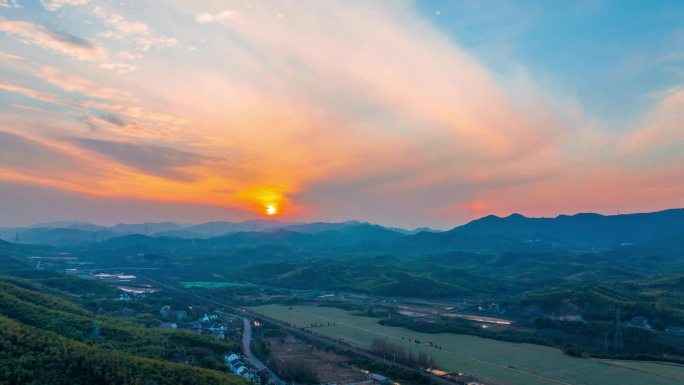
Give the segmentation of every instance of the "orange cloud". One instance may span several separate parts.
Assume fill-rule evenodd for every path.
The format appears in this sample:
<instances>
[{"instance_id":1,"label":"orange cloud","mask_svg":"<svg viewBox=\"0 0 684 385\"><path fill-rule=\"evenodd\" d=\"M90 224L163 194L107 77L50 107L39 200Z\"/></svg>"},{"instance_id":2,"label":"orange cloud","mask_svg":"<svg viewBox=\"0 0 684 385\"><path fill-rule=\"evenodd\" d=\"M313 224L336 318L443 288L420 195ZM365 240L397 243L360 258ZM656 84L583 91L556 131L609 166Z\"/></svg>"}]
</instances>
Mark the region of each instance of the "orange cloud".
<instances>
[{"instance_id":1,"label":"orange cloud","mask_svg":"<svg viewBox=\"0 0 684 385\"><path fill-rule=\"evenodd\" d=\"M438 221L448 223L492 212L502 214L518 211L540 214L586 209L630 207L653 195L674 203L681 184L655 179L678 176L681 169L670 164L633 173L642 151L657 151L678 136L682 110L681 91L672 91L628 140L622 140L583 112L580 104L546 91L522 70L504 82L417 13L410 2L274 2L271 6L234 4L227 9L224 1L192 2L169 1L173 10L156 19L131 22L123 14L98 11L97 17L109 33L99 35L110 53L154 48L136 38L164 38L150 31L161 25L197 50L159 54L149 52L144 61L132 54L125 57L136 62L137 71L113 79L103 77L97 68L37 63L36 82L0 83L1 90L66 107L63 118L37 124L40 114L23 108L6 129L52 146L87 168L69 165L74 174L41 170L24 181L95 195L223 206L259 213L270 203L292 217L323 215L395 220L402 223ZM1 28L13 36L67 55L67 47L48 45L45 28L2 19ZM22 178L10 159L0 163L4 179Z\"/></svg>"}]
</instances>

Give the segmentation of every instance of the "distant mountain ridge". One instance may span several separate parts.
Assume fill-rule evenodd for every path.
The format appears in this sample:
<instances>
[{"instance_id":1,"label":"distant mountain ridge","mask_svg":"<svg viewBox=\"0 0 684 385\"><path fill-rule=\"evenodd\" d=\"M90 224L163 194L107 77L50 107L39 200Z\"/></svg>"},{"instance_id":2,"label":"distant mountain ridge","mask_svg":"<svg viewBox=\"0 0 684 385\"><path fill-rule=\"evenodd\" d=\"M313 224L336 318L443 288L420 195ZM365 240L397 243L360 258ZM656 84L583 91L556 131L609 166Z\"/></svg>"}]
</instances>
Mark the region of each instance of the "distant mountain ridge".
<instances>
[{"instance_id":1,"label":"distant mountain ridge","mask_svg":"<svg viewBox=\"0 0 684 385\"><path fill-rule=\"evenodd\" d=\"M328 244L334 246L354 243L366 240L383 241L391 240L412 233L407 230L384 227L364 222L354 221L327 223L323 222L304 223L300 222L286 222L258 220L230 222L225 221L211 222L195 225L182 225L171 222L132 224L119 224L109 227L100 226L79 222L57 222L40 224L44 227L4 228L0 229L2 235L1 240L26 244L41 244L59 246L73 246L79 244L101 242L123 237L128 238L127 242L146 239L138 236L163 239L152 243L169 243L173 239L230 239L229 244L243 244L249 242L264 242L268 244L298 244L297 240L307 245ZM147 239L144 243L152 242Z\"/></svg>"},{"instance_id":2,"label":"distant mountain ridge","mask_svg":"<svg viewBox=\"0 0 684 385\"><path fill-rule=\"evenodd\" d=\"M604 215L592 213L581 213L573 215L560 215L554 218L529 218L519 214L514 214L507 217L487 216L451 230L445 234L457 233L482 234L500 234L519 239L533 241L539 240L596 244L619 244L642 243L681 232L684 228L684 209L672 209L651 213Z\"/></svg>"},{"instance_id":3,"label":"distant mountain ridge","mask_svg":"<svg viewBox=\"0 0 684 385\"><path fill-rule=\"evenodd\" d=\"M437 231L427 228L419 228L414 230L386 227L358 221L334 222L283 222L272 220L253 220L238 222L219 221L192 225L184 225L172 222L123 224L107 227L81 222L56 222L21 228L2 228L1 239L14 242L65 246L83 243L93 243L123 236L144 235L157 238L202 239L226 238L218 243L228 245L252 242L292 246L311 245L329 245L334 246L359 244L360 248L374 248L379 252L400 250L408 252L435 252L447 250L480 251L514 250L529 251L531 247L538 252L555 245L579 249L586 249L658 242L662 239L663 244L679 245L684 243L679 240L684 233L684 209L672 209L651 213L608 215L581 213L573 215L562 215L552 218L532 218L517 214L502 217L491 215L475 220L447 231Z\"/></svg>"}]
</instances>

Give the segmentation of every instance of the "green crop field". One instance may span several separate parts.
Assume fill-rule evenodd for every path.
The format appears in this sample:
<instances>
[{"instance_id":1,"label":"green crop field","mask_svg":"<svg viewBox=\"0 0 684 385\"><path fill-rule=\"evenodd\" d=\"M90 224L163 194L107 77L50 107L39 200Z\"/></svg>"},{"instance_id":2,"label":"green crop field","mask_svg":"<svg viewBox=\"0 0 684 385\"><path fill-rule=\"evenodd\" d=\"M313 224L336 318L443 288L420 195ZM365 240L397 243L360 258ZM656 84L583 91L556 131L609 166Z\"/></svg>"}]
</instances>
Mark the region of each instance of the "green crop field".
<instances>
[{"instance_id":1,"label":"green crop field","mask_svg":"<svg viewBox=\"0 0 684 385\"><path fill-rule=\"evenodd\" d=\"M384 338L396 344L401 344L415 353L422 351L429 353L441 368L451 371L466 371L494 381L512 385L546 384L599 385L669 385L682 384L684 369L680 366L640 362L630 362L619 365L614 361L604 362L567 356L557 349L538 345L509 343L474 336L442 333L438 334L420 333L403 328L384 326L377 323L378 319L354 315L340 309L327 307L267 305L251 308L256 312L305 328L314 322L333 325L313 328L316 333L349 342L358 346L368 347L373 338ZM444 348L439 350L424 345L428 340ZM408 342L409 338L420 343Z\"/></svg>"},{"instance_id":2,"label":"green crop field","mask_svg":"<svg viewBox=\"0 0 684 385\"><path fill-rule=\"evenodd\" d=\"M214 288L233 287L237 287L248 286L245 284L226 282L180 282L180 285L185 288Z\"/></svg>"}]
</instances>

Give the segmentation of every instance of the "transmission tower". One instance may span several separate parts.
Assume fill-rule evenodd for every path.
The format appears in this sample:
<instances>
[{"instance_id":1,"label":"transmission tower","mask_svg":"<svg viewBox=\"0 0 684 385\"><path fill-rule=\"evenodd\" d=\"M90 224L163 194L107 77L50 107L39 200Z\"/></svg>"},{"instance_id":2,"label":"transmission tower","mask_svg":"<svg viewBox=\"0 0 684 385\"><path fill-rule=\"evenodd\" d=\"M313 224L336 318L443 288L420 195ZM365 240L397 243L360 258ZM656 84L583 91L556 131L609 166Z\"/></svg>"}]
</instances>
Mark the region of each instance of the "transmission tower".
<instances>
[{"instance_id":1,"label":"transmission tower","mask_svg":"<svg viewBox=\"0 0 684 385\"><path fill-rule=\"evenodd\" d=\"M617 307L616 312L615 328L614 345L614 350L617 352L622 351L624 347L624 342L622 332L622 326L620 313L620 309Z\"/></svg>"}]
</instances>

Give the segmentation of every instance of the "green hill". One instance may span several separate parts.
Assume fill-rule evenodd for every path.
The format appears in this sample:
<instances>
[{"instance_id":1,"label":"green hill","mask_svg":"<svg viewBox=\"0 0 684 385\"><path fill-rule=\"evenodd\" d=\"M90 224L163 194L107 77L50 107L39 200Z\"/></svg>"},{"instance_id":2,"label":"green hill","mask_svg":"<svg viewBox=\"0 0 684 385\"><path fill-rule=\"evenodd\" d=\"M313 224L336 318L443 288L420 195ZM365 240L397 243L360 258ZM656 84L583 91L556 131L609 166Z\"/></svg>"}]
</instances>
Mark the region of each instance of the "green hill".
<instances>
[{"instance_id":1,"label":"green hill","mask_svg":"<svg viewBox=\"0 0 684 385\"><path fill-rule=\"evenodd\" d=\"M133 321L95 314L82 308L71 300L78 297L77 293L69 293L28 280L0 276L0 384L153 384L157 385L174 384L244 384L243 380L226 373L222 360L223 352L238 349L235 344L182 331L150 329L137 324ZM61 287L74 287L59 281Z\"/></svg>"}]
</instances>

